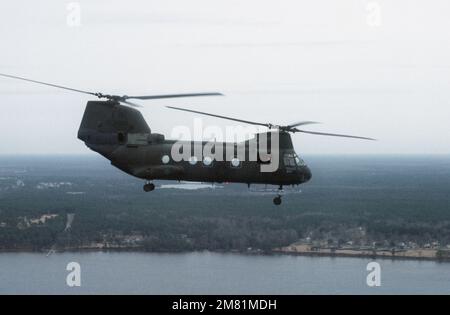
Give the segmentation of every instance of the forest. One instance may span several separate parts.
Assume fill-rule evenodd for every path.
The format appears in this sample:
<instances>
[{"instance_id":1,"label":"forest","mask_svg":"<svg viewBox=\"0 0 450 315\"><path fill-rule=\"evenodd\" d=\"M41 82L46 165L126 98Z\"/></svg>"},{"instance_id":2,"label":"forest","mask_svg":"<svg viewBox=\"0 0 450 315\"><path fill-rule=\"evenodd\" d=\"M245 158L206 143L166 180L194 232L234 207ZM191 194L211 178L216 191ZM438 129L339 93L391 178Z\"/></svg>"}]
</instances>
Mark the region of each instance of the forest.
<instances>
[{"instance_id":1,"label":"forest","mask_svg":"<svg viewBox=\"0 0 450 315\"><path fill-rule=\"evenodd\" d=\"M312 157L313 179L310 184L286 192L282 206L277 207L272 204L273 192L260 187L248 188L244 185L203 185L191 186L187 183L157 182L157 189L150 193L143 193L141 181L122 173L100 159L83 157L57 157L49 159L42 157L4 160L0 172L0 250L31 250L101 248L118 248L151 251L191 251L195 250L234 251L256 250L266 252L278 247L285 246L304 238L323 241L338 245L347 242L363 245L377 243L392 246L399 243L415 243L421 245L437 242L443 246L450 244L450 167L449 158L435 158L432 163L424 158L376 158L374 162L368 157ZM67 228L68 214L74 218Z\"/></svg>"}]
</instances>

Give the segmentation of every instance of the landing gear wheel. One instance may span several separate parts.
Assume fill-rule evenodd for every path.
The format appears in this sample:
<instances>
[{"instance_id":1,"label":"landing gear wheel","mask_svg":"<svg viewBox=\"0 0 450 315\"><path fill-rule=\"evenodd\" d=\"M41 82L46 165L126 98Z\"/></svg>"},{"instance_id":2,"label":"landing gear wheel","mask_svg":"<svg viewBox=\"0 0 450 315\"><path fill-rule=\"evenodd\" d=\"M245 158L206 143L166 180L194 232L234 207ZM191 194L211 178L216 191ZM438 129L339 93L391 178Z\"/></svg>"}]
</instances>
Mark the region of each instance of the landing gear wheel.
<instances>
[{"instance_id":1,"label":"landing gear wheel","mask_svg":"<svg viewBox=\"0 0 450 315\"><path fill-rule=\"evenodd\" d=\"M283 202L282 201L281 196L278 196L273 199L273 203L278 206L279 205Z\"/></svg>"},{"instance_id":2,"label":"landing gear wheel","mask_svg":"<svg viewBox=\"0 0 450 315\"><path fill-rule=\"evenodd\" d=\"M155 185L152 183L147 183L149 184L145 184L143 187L144 191L146 192L150 192L154 190L155 189Z\"/></svg>"}]
</instances>

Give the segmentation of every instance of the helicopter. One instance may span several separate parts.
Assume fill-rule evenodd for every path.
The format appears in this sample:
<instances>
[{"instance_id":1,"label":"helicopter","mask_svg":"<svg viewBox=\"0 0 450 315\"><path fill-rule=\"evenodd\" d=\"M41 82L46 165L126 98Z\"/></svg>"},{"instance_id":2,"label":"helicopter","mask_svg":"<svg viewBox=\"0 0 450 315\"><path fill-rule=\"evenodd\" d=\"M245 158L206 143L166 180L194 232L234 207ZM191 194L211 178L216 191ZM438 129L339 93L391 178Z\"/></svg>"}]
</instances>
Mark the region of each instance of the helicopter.
<instances>
[{"instance_id":1,"label":"helicopter","mask_svg":"<svg viewBox=\"0 0 450 315\"><path fill-rule=\"evenodd\" d=\"M108 159L113 166L130 175L144 180L143 191L148 192L155 190L154 180L191 181L209 183L243 183L248 185L255 184L278 185L278 191L273 200L274 205L281 205L283 186L297 186L312 180L312 171L294 149L291 135L296 133L370 140L374 138L303 130L298 127L317 123L312 121L302 121L287 125L257 122L171 106L166 107L175 110L214 117L251 125L267 127L267 131L258 133L251 139L240 142L227 142L183 141L166 139L164 135L152 132L140 111L135 108L141 106L131 101L192 97L217 96L224 95L218 92L140 96L114 95L86 91L1 73L0 76L85 94L96 97L101 100L91 100L87 102L77 137L90 149Z\"/></svg>"}]
</instances>

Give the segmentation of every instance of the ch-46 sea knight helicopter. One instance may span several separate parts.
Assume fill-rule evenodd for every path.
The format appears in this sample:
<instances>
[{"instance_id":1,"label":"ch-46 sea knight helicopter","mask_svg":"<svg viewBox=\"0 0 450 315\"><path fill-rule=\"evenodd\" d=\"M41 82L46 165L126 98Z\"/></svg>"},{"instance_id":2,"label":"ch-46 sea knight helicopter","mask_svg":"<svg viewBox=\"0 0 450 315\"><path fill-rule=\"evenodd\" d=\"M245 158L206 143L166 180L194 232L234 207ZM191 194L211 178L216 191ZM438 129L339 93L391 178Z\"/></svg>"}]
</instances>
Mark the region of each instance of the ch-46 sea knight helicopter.
<instances>
[{"instance_id":1,"label":"ch-46 sea knight helicopter","mask_svg":"<svg viewBox=\"0 0 450 315\"><path fill-rule=\"evenodd\" d=\"M214 153L221 152L219 159L216 153L214 157L203 154L209 142L199 141L191 141L181 142L183 152L185 147L191 148L190 152L200 152L199 156L193 155L180 160L173 158L174 145L180 145L180 141L165 139L164 135L152 132L140 112L132 107L141 107L129 100L142 100L223 95L219 93L200 93L140 96L111 95L80 90L6 74L0 74L4 77L21 80L94 96L105 101L88 101L77 136L86 146L110 160L112 165L131 175L145 180L144 191L149 192L155 189L154 180L168 180L224 183L266 184L279 186L279 190L273 201L275 205L280 205L283 185L299 185L309 181L312 176L311 171L294 150L290 133L297 133L374 140L371 138L347 135L308 131L297 127L316 123L311 121L303 121L284 126L239 119L170 106L168 108L235 121L241 123L267 127L269 131L256 134L254 139L238 143L214 142L209 152ZM268 171L261 171L262 167L272 164L275 159L277 162L276 167ZM272 145L275 138L277 143L276 149ZM237 149L242 148L240 156ZM250 160L250 154L256 157Z\"/></svg>"}]
</instances>

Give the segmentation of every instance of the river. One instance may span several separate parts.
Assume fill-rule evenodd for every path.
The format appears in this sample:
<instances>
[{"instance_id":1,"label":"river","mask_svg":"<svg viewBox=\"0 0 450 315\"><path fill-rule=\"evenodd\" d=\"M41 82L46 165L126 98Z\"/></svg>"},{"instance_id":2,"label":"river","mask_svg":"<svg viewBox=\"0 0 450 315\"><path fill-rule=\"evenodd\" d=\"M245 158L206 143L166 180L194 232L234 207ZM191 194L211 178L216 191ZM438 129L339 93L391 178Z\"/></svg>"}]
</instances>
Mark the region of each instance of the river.
<instances>
[{"instance_id":1,"label":"river","mask_svg":"<svg viewBox=\"0 0 450 315\"><path fill-rule=\"evenodd\" d=\"M450 294L450 263L443 263L428 261L386 260L377 260L381 268L380 276L381 286L369 287L366 281L367 276L370 272L366 268L371 259L333 257L312 257L281 255L266 256L262 255L227 254L206 252L180 253L175 254L116 252L78 252L74 253L57 253L49 255L34 253L0 253L0 294L183 294L369 294ZM77 262L80 267L81 287L70 287L65 283L69 272L65 269L70 262Z\"/></svg>"}]
</instances>

